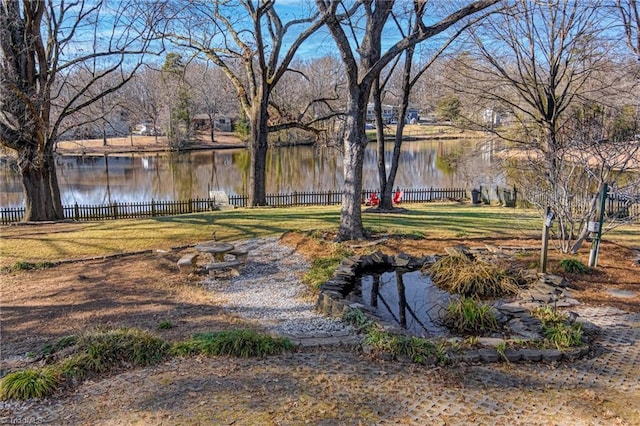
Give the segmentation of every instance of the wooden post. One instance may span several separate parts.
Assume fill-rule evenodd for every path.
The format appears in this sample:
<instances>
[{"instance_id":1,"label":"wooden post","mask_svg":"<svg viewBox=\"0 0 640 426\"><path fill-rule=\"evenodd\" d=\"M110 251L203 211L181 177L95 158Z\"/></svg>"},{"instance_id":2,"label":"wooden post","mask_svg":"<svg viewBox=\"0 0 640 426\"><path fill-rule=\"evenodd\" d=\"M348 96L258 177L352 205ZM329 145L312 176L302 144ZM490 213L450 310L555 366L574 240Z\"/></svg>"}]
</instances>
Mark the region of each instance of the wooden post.
<instances>
[{"instance_id":1,"label":"wooden post","mask_svg":"<svg viewBox=\"0 0 640 426\"><path fill-rule=\"evenodd\" d=\"M601 200L599 216L598 221L598 228L597 233L592 242L592 247L590 253L589 263L588 266L591 267L596 267L597 265L599 250L599 244L601 239L603 220L604 222L604 214L606 207L606 202L608 194L608 184L604 183L601 195Z\"/></svg>"},{"instance_id":2,"label":"wooden post","mask_svg":"<svg viewBox=\"0 0 640 426\"><path fill-rule=\"evenodd\" d=\"M543 226L543 231L542 246L540 268L540 272L544 274L547 268L547 259L548 245L549 231L553 218L553 214L551 213L551 209L548 205L546 209L545 220Z\"/></svg>"}]
</instances>

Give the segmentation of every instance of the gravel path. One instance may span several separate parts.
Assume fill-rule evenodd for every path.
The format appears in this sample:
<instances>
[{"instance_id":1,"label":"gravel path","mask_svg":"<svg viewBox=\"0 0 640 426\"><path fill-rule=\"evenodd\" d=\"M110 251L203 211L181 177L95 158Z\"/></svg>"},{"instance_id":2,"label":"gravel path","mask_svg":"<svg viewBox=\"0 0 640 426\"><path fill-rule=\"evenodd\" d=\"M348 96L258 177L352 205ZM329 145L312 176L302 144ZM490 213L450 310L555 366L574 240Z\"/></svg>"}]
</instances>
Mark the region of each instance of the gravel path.
<instances>
[{"instance_id":1,"label":"gravel path","mask_svg":"<svg viewBox=\"0 0 640 426\"><path fill-rule=\"evenodd\" d=\"M247 263L238 277L207 278L203 285L222 299L226 310L245 319L258 320L267 331L283 336L295 338L317 338L344 337L355 334L353 328L340 321L327 318L314 310L315 301L305 296L306 286L301 282L301 278L311 265L291 248L279 243L278 237L259 239L253 239L234 243L237 249L249 251Z\"/></svg>"}]
</instances>

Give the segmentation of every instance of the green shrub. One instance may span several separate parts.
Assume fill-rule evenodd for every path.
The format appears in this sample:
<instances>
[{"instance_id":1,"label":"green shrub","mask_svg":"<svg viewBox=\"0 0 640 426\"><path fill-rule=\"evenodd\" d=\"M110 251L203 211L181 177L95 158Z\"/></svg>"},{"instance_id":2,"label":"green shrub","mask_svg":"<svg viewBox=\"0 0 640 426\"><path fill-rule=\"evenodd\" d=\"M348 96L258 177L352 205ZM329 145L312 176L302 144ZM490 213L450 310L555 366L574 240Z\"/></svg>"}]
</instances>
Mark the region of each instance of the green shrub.
<instances>
[{"instance_id":1,"label":"green shrub","mask_svg":"<svg viewBox=\"0 0 640 426\"><path fill-rule=\"evenodd\" d=\"M288 339L276 338L260 334L251 330L230 330L214 333L203 333L195 335L192 339L174 344L171 350L171 354L181 356L202 354L212 356L234 356L246 358L251 357L262 357L282 353L293 348L293 344Z\"/></svg>"},{"instance_id":2,"label":"green shrub","mask_svg":"<svg viewBox=\"0 0 640 426\"><path fill-rule=\"evenodd\" d=\"M560 260L560 265L564 272L568 273L577 274L586 274L589 270L587 266L578 259L574 258L569 258Z\"/></svg>"},{"instance_id":3,"label":"green shrub","mask_svg":"<svg viewBox=\"0 0 640 426\"><path fill-rule=\"evenodd\" d=\"M481 298L498 297L515 294L519 291L518 282L505 268L499 266L471 260L464 256L448 255L441 258L429 268L432 281L439 287L451 293L466 296L476 296Z\"/></svg>"},{"instance_id":4,"label":"green shrub","mask_svg":"<svg viewBox=\"0 0 640 426\"><path fill-rule=\"evenodd\" d=\"M444 323L450 330L465 334L470 334L483 333L487 331L495 331L499 329L498 323L490 305L483 304L476 298L461 297L453 301L448 306L444 318Z\"/></svg>"},{"instance_id":5,"label":"green shrub","mask_svg":"<svg viewBox=\"0 0 640 426\"><path fill-rule=\"evenodd\" d=\"M33 398L40 398L52 395L57 390L59 382L57 374L51 369L31 369L28 370L13 372L6 375L0 382L0 398L4 400L8 399L25 400Z\"/></svg>"}]
</instances>

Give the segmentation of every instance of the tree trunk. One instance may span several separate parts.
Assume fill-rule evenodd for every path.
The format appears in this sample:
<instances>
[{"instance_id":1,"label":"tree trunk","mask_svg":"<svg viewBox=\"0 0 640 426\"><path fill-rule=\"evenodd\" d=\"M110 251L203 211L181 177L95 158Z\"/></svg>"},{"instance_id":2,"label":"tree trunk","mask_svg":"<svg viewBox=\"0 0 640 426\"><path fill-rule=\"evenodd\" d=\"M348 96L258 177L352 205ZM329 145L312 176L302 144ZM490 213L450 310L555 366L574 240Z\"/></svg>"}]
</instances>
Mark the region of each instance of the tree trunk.
<instances>
[{"instance_id":1,"label":"tree trunk","mask_svg":"<svg viewBox=\"0 0 640 426\"><path fill-rule=\"evenodd\" d=\"M393 208L393 198L394 194L393 187L395 184L395 180L399 166L401 149L403 141L404 121L408 107L408 97L403 97L402 105L400 109L397 127L395 136L394 147L391 160L391 164L387 178L381 188L381 208Z\"/></svg>"},{"instance_id":2,"label":"tree trunk","mask_svg":"<svg viewBox=\"0 0 640 426\"><path fill-rule=\"evenodd\" d=\"M20 152L18 163L22 179L25 196L25 210L24 221L36 221L59 220L64 219L64 214L61 202L59 187L56 175L55 162L52 149L45 148L45 152L39 152L36 144L32 144L27 148Z\"/></svg>"},{"instance_id":3,"label":"tree trunk","mask_svg":"<svg viewBox=\"0 0 640 426\"><path fill-rule=\"evenodd\" d=\"M252 111L253 117L250 118L251 134L251 138L252 142L250 160L249 187L249 206L266 206L266 161L268 145L268 129L267 122L268 118L267 105L267 98L264 98L261 104Z\"/></svg>"},{"instance_id":4,"label":"tree trunk","mask_svg":"<svg viewBox=\"0 0 640 426\"><path fill-rule=\"evenodd\" d=\"M377 154L377 163L380 188L380 201L378 207L379 209L388 210L392 208L391 196L385 199L384 194L384 189L387 185L385 149L384 130L384 122L382 114L382 93L379 79L376 79L373 86L373 91L374 109L376 128Z\"/></svg>"},{"instance_id":5,"label":"tree trunk","mask_svg":"<svg viewBox=\"0 0 640 426\"><path fill-rule=\"evenodd\" d=\"M356 240L364 238L364 232L361 214L362 192L362 174L365 148L367 144L364 121L364 114L356 112L348 114L345 126L344 147L344 159L343 163L344 173L344 179L342 203L340 228L336 237L336 241Z\"/></svg>"}]
</instances>

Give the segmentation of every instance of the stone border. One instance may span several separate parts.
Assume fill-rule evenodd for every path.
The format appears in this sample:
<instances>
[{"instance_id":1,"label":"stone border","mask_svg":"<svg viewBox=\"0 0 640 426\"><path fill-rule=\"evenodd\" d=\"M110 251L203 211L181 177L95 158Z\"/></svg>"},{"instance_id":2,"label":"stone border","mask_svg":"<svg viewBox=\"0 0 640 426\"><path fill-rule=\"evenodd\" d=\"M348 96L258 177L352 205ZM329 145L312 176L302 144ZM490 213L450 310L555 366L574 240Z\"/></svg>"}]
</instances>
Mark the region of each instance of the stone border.
<instances>
[{"instance_id":1,"label":"stone border","mask_svg":"<svg viewBox=\"0 0 640 426\"><path fill-rule=\"evenodd\" d=\"M371 309L359 302L348 298L348 294L354 286L356 276L366 271L382 271L394 268L401 268L411 272L432 265L440 258L436 255L417 258L401 253L395 256L386 255L378 251L370 255L354 256L344 259L331 278L321 286L315 309L329 317L341 319L350 309L358 309L389 333L408 335L407 331L394 324L389 323L376 316ZM515 339L538 340L542 339L540 321L529 314L531 309L550 302L550 297L545 297L545 293L563 293L563 297L555 302L558 307L566 307L578 304L576 300L570 297L568 288L569 284L561 277L537 274L537 281L520 295L518 299L505 303L499 302L493 307L498 321L510 329ZM589 344L560 351L552 348L543 349L531 348L508 348L502 352L495 348L507 340L503 338L479 337L477 342L482 348L476 349L446 351L447 359L451 362L482 362L487 363L503 361L510 362L555 362L563 360L572 361L582 358L591 350ZM496 255L495 250L472 249L472 256ZM585 331L598 329L594 325L585 321L580 321ZM463 340L459 338L449 338L448 342L455 343Z\"/></svg>"}]
</instances>

